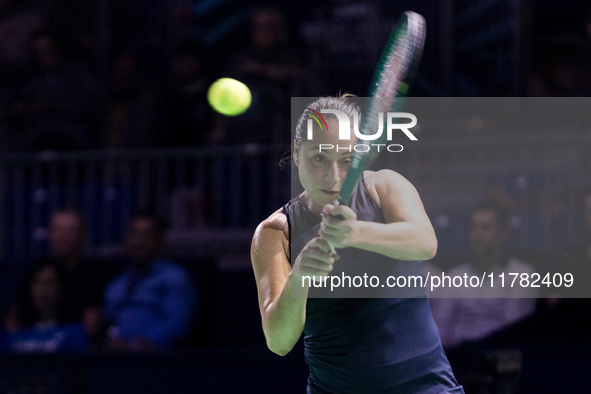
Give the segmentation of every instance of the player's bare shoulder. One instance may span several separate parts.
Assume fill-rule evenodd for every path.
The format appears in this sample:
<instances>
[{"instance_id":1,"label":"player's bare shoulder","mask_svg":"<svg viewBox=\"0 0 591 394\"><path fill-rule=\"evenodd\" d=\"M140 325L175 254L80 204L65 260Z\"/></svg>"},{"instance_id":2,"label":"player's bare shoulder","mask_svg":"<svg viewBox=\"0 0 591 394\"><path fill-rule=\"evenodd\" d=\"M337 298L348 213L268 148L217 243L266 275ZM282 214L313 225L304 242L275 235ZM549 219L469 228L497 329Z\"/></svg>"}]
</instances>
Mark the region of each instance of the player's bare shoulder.
<instances>
[{"instance_id":1,"label":"player's bare shoulder","mask_svg":"<svg viewBox=\"0 0 591 394\"><path fill-rule=\"evenodd\" d=\"M410 182L402 175L392 170L387 169L383 169L378 171L364 171L363 175L366 188L374 201L380 206L384 196L392 196L398 193L415 189Z\"/></svg>"},{"instance_id":2,"label":"player's bare shoulder","mask_svg":"<svg viewBox=\"0 0 591 394\"><path fill-rule=\"evenodd\" d=\"M254 254L259 250L281 245L286 253L286 256L289 256L289 226L287 218L283 212L282 208L280 208L259 224L256 229L252 241L251 250Z\"/></svg>"},{"instance_id":3,"label":"player's bare shoulder","mask_svg":"<svg viewBox=\"0 0 591 394\"><path fill-rule=\"evenodd\" d=\"M284 215L282 207L274 212L267 218L260 223L256 231L261 230L277 231L283 233L287 238L289 234L289 229L287 217Z\"/></svg>"}]
</instances>

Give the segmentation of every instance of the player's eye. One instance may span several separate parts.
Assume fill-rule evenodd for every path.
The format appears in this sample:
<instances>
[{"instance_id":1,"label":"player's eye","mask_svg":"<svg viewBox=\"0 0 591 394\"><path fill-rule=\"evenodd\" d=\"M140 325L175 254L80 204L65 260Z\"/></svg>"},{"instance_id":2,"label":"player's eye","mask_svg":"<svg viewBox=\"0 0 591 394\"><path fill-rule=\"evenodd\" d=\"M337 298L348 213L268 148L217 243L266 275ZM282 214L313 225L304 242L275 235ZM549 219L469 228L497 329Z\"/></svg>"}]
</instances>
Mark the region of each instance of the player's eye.
<instances>
[{"instance_id":1,"label":"player's eye","mask_svg":"<svg viewBox=\"0 0 591 394\"><path fill-rule=\"evenodd\" d=\"M347 166L351 165L352 161L352 159L350 158L345 159L343 160L343 164L347 165Z\"/></svg>"},{"instance_id":2,"label":"player's eye","mask_svg":"<svg viewBox=\"0 0 591 394\"><path fill-rule=\"evenodd\" d=\"M322 155L315 155L313 158L313 160L316 162L320 162L318 163L326 161L326 158Z\"/></svg>"}]
</instances>

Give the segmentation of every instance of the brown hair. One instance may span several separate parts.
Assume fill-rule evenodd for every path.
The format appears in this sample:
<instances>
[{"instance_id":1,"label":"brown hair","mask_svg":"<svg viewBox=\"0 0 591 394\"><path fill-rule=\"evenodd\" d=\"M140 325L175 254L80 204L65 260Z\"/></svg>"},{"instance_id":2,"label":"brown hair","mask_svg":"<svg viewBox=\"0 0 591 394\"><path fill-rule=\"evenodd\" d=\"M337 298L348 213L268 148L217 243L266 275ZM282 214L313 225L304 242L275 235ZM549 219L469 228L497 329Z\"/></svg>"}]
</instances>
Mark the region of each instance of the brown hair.
<instances>
[{"instance_id":1,"label":"brown hair","mask_svg":"<svg viewBox=\"0 0 591 394\"><path fill-rule=\"evenodd\" d=\"M336 109L344 112L352 117L354 113L362 114L361 113L359 106L348 98L357 96L347 93L345 93L339 96L329 96L321 97L308 105L299 118L295 130L294 142L298 147L302 141L306 141L307 134L305 131L308 119L312 119L311 113L308 109L320 112L321 109ZM281 169L285 169L291 161L292 152L286 152L280 160L279 165ZM326 117L334 117L334 114L327 114Z\"/></svg>"},{"instance_id":2,"label":"brown hair","mask_svg":"<svg viewBox=\"0 0 591 394\"><path fill-rule=\"evenodd\" d=\"M311 109L319 112L322 109L336 109L342 111L351 116L355 113L361 114L359 106L347 98L356 96L350 94L344 94L337 97L321 97L307 106L306 109ZM295 143L298 144L305 140L305 134L304 130L307 124L307 120L312 118L310 111L304 111L298 120L295 133ZM327 116L333 116L335 115L329 114Z\"/></svg>"}]
</instances>

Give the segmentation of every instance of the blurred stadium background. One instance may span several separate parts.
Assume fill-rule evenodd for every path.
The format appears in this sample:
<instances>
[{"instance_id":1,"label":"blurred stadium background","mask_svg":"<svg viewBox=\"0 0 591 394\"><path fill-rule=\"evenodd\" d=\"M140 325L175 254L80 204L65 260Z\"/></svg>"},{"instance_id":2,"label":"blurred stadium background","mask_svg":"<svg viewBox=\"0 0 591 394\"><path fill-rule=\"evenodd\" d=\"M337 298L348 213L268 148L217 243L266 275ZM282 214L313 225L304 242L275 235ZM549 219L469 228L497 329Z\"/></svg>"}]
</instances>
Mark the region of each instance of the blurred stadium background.
<instances>
[{"instance_id":1,"label":"blurred stadium background","mask_svg":"<svg viewBox=\"0 0 591 394\"><path fill-rule=\"evenodd\" d=\"M170 222L165 252L190 269L211 305L206 345L163 354L135 355L93 354L77 355L1 356L0 391L8 393L114 392L302 392L307 374L300 351L280 359L265 350L248 253L254 227L290 197L290 173L277 165L290 145L289 138L248 139L257 134L237 118L225 125L229 135L242 135L240 142L184 147L162 147L152 143L111 146L106 141L108 99L98 118L99 142L87 150L18 150L11 143L9 112L21 73L6 58L2 66L0 174L0 276L1 312L5 312L23 268L46 251L46 228L52 210L73 205L83 212L90 228L89 253L109 261L118 255L128 217L138 209L153 208ZM591 10L587 1L530 0L304 1L279 1L273 4L285 16L292 45L303 60L307 80L305 87L293 82L281 99L288 108L290 95L312 96L333 95L341 91L364 95L385 38L398 15L408 8L426 16L428 39L413 96L422 97L584 97L590 94ZM582 231L581 193L589 183L591 129L545 128L507 132L503 137L477 125L450 135L427 135L397 166L418 188L440 238L440 264L447 268L467 253L467 219L470 206L486 199L497 199L515 209L515 249L524 256L551 264L553 258L580 240ZM249 18L263 2L230 0L55 0L23 2L23 7L40 10L47 25L66 34L78 47L80 57L106 91L112 85L115 61L123 54L133 54L143 86L156 86L169 76L176 43L185 38L195 39L206 48L210 77L219 77L236 66L234 55L249 47ZM511 346L517 351L517 358L494 352L459 359L458 369L464 360L477 360L476 373L490 392L574 392L591 383L580 371L589 367L589 342L571 343L562 337L543 343ZM289 131L290 124L281 118L268 128ZM269 108L255 98L252 110L264 113ZM494 363L505 359L508 371Z\"/></svg>"}]
</instances>

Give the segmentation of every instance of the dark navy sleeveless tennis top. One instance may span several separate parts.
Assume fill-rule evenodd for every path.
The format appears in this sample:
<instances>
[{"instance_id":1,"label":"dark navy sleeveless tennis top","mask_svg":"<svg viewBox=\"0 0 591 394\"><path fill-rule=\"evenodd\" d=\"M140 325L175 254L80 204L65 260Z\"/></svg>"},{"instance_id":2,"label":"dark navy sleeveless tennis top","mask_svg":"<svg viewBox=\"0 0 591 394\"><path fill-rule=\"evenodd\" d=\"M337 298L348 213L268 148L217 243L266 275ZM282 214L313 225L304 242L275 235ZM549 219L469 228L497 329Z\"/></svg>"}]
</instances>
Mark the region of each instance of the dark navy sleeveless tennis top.
<instances>
[{"instance_id":1,"label":"dark navy sleeveless tennis top","mask_svg":"<svg viewBox=\"0 0 591 394\"><path fill-rule=\"evenodd\" d=\"M463 393L463 389L458 385L441 345L438 331L433 319L427 297L412 298L308 298L304 331L305 358L310 370L307 393L421 393ZM282 208L290 224L290 248L293 261L307 242L318 235L320 217L308 211L304 204L296 197ZM340 257L330 275L334 275L339 265L355 259L358 267L360 262L380 264L388 263L393 273L400 272L402 266L405 271L420 269L420 262L397 261L381 255L354 248L338 249ZM368 192L362 179L358 184L350 205L359 220L385 223L383 214Z\"/></svg>"}]
</instances>

